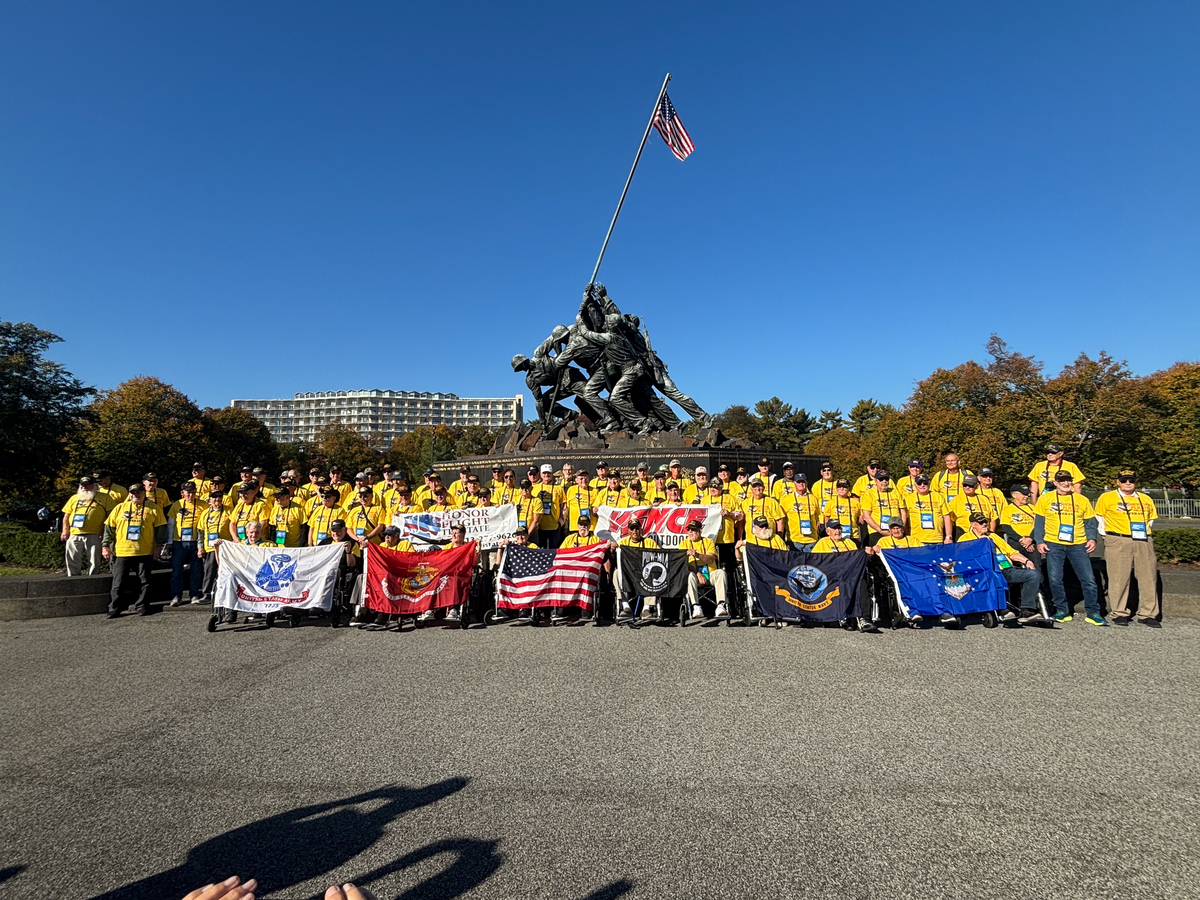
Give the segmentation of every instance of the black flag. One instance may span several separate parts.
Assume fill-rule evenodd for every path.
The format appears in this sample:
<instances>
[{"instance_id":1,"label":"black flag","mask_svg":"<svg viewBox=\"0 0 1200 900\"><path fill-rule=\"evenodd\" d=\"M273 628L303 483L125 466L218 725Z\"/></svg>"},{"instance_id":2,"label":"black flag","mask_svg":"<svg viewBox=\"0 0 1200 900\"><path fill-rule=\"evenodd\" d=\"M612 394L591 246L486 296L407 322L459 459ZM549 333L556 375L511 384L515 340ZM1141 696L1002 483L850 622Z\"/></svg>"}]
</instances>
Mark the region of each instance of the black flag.
<instances>
[{"instance_id":1,"label":"black flag","mask_svg":"<svg viewBox=\"0 0 1200 900\"><path fill-rule=\"evenodd\" d=\"M622 592L625 596L649 596L680 597L686 595L689 570L686 551L675 549L643 548L624 546L620 548Z\"/></svg>"}]
</instances>

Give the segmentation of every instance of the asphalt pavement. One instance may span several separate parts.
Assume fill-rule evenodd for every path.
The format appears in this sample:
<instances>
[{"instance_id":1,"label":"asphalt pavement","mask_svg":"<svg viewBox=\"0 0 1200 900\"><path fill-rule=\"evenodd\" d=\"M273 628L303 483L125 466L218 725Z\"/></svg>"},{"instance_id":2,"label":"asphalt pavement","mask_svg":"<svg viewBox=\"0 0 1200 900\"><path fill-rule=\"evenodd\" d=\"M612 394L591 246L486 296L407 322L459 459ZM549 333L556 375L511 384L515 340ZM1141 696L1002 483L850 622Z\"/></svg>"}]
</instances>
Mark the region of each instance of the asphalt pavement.
<instances>
[{"instance_id":1,"label":"asphalt pavement","mask_svg":"<svg viewBox=\"0 0 1200 900\"><path fill-rule=\"evenodd\" d=\"M1056 629L849 633L824 629L514 627L393 634L314 626L205 633L203 612L189 608L112 621L96 616L1 625L0 878L6 898L170 899L232 873L259 878L263 898L316 898L333 882L364 881L382 899L425 897L518 898L787 897L822 898L1195 898L1200 882L1200 621L1168 620L1163 629L1089 627L1080 620Z\"/></svg>"}]
</instances>

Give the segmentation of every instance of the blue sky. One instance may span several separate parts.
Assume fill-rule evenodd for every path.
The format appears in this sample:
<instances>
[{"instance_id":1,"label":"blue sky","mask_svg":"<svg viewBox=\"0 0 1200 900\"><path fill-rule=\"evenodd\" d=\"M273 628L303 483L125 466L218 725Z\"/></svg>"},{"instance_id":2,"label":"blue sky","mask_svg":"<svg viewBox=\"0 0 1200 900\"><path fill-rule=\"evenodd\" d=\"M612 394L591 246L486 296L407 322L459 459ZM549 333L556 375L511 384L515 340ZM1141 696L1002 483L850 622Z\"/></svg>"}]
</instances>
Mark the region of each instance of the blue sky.
<instances>
[{"instance_id":1,"label":"blue sky","mask_svg":"<svg viewBox=\"0 0 1200 900\"><path fill-rule=\"evenodd\" d=\"M170 381L204 406L311 390L375 387L503 397L524 389L508 362L574 315L664 72L674 73L670 94L698 149L680 163L653 132L599 277L625 310L641 314L677 382L711 411L775 395L810 410L849 406L861 396L899 404L931 369L981 357L991 331L1057 370L1081 351L1109 350L1140 375L1195 356L1200 269L1200 53L1197 3L865 3L341 4L325 3L85 4L42 1L0 4L0 318L31 321L65 338L52 355L98 388L144 373Z\"/></svg>"}]
</instances>

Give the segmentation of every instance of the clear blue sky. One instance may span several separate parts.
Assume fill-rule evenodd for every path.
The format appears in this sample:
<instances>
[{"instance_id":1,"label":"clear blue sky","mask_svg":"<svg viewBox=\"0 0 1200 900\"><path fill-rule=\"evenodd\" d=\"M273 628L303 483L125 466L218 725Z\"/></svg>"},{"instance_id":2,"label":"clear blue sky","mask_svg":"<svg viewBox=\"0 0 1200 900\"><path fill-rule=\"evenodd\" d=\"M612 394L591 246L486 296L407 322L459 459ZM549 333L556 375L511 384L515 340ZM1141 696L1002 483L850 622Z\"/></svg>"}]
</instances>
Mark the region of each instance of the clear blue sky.
<instances>
[{"instance_id":1,"label":"clear blue sky","mask_svg":"<svg viewBox=\"0 0 1200 900\"><path fill-rule=\"evenodd\" d=\"M810 410L848 406L864 395L899 404L931 369L979 357L992 330L1055 371L1081 351L1109 350L1141 375L1196 355L1200 265L1200 4L1182 3L799 3L758 4L658 3L66 3L32 0L0 8L0 318L31 321L64 337L53 356L98 388L144 373L170 381L204 406L311 390L375 387L507 396L524 389L508 362L573 317L664 72L674 73L670 94L698 149L683 163L652 133L600 276L624 310L641 314L678 383L711 411L775 395Z\"/></svg>"}]
</instances>

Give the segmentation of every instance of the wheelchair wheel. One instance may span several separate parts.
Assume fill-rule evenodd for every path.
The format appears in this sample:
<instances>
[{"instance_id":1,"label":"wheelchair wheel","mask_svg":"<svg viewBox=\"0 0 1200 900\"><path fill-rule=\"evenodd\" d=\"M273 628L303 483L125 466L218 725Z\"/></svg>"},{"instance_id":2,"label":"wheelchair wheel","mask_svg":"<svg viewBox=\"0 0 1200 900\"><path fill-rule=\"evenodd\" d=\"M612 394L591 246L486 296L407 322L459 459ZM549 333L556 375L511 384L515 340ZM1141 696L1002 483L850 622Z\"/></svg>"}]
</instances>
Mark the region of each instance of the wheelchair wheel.
<instances>
[{"instance_id":1,"label":"wheelchair wheel","mask_svg":"<svg viewBox=\"0 0 1200 900\"><path fill-rule=\"evenodd\" d=\"M218 619L217 615L211 615L208 620L206 626L206 631L213 634L216 630Z\"/></svg>"},{"instance_id":2,"label":"wheelchair wheel","mask_svg":"<svg viewBox=\"0 0 1200 900\"><path fill-rule=\"evenodd\" d=\"M985 628L994 628L998 626L998 619L996 613L993 611L987 611L982 614L982 623Z\"/></svg>"}]
</instances>

